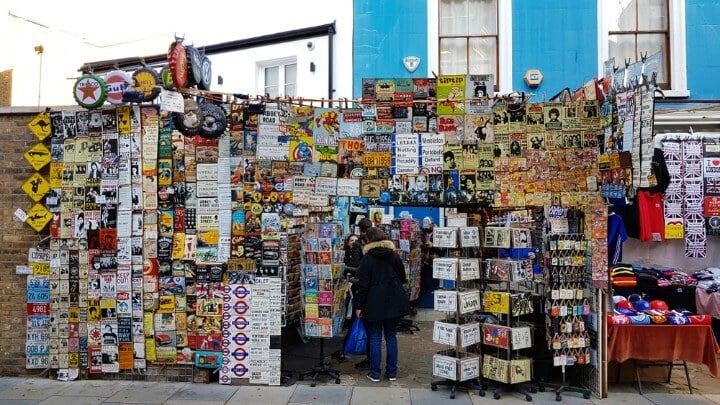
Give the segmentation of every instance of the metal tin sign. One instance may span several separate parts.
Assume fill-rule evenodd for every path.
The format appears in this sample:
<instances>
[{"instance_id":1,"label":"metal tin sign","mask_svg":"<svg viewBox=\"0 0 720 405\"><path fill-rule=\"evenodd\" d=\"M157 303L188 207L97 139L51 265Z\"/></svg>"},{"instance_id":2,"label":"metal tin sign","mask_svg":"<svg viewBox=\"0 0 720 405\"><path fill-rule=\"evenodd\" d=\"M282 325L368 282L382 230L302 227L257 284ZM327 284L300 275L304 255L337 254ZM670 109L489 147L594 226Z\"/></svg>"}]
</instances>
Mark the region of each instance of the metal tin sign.
<instances>
[{"instance_id":1,"label":"metal tin sign","mask_svg":"<svg viewBox=\"0 0 720 405\"><path fill-rule=\"evenodd\" d=\"M26 369L45 369L49 367L49 357L46 355L26 355Z\"/></svg>"},{"instance_id":2,"label":"metal tin sign","mask_svg":"<svg viewBox=\"0 0 720 405\"><path fill-rule=\"evenodd\" d=\"M35 302L35 303L28 302L26 305L27 307L27 315L50 315L50 303L39 303Z\"/></svg>"},{"instance_id":3,"label":"metal tin sign","mask_svg":"<svg viewBox=\"0 0 720 405\"><path fill-rule=\"evenodd\" d=\"M34 134L37 139L41 141L45 139L51 135L52 129L51 122L48 114L44 112L41 112L32 119L27 125L28 129Z\"/></svg>"},{"instance_id":4,"label":"metal tin sign","mask_svg":"<svg viewBox=\"0 0 720 405\"><path fill-rule=\"evenodd\" d=\"M50 190L50 186L49 181L45 180L43 176L37 173L33 173L25 182L21 187L24 192L35 202L39 202Z\"/></svg>"},{"instance_id":5,"label":"metal tin sign","mask_svg":"<svg viewBox=\"0 0 720 405\"><path fill-rule=\"evenodd\" d=\"M49 277L45 276L28 276L27 283L27 303L48 303L50 300L50 288Z\"/></svg>"},{"instance_id":6,"label":"metal tin sign","mask_svg":"<svg viewBox=\"0 0 720 405\"><path fill-rule=\"evenodd\" d=\"M106 99L107 95L107 86L104 80L96 75L88 74L80 77L76 82L73 89L74 98L80 106L89 109L93 109L102 105Z\"/></svg>"},{"instance_id":7,"label":"metal tin sign","mask_svg":"<svg viewBox=\"0 0 720 405\"><path fill-rule=\"evenodd\" d=\"M43 205L36 203L27 213L28 216L26 222L29 225L37 232L41 232L44 228L52 218L52 215Z\"/></svg>"},{"instance_id":8,"label":"metal tin sign","mask_svg":"<svg viewBox=\"0 0 720 405\"><path fill-rule=\"evenodd\" d=\"M123 103L123 94L132 81L132 79L129 74L121 70L116 70L107 73L105 76L105 80L107 88L107 101L112 104L117 105Z\"/></svg>"},{"instance_id":9,"label":"metal tin sign","mask_svg":"<svg viewBox=\"0 0 720 405\"><path fill-rule=\"evenodd\" d=\"M23 156L33 168L37 171L41 169L51 161L51 155L49 150L43 143L38 143L28 150Z\"/></svg>"}]
</instances>

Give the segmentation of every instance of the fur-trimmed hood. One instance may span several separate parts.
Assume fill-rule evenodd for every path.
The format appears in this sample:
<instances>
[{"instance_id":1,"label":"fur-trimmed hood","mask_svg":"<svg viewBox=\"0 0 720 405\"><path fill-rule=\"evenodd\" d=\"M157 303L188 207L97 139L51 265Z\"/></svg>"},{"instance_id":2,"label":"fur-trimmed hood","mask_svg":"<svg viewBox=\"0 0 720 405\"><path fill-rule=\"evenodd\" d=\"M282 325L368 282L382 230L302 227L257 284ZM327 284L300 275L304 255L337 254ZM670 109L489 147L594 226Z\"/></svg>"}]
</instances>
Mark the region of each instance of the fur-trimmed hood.
<instances>
[{"instance_id":1,"label":"fur-trimmed hood","mask_svg":"<svg viewBox=\"0 0 720 405\"><path fill-rule=\"evenodd\" d=\"M381 241L373 242L366 244L363 248L363 254L366 255L373 249L379 250L380 256L383 256L387 254L387 252L382 250L389 249L390 253L394 252L395 246L393 242L389 240L383 240Z\"/></svg>"}]
</instances>

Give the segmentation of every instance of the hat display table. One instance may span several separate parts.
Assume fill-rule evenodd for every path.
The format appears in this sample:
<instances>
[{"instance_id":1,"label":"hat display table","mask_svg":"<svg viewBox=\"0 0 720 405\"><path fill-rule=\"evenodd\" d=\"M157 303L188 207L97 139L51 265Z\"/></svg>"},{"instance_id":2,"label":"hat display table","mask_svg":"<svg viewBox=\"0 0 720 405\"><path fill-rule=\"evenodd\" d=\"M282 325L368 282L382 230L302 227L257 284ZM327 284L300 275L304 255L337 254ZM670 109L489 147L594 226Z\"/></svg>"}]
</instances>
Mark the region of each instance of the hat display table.
<instances>
[{"instance_id":1,"label":"hat display table","mask_svg":"<svg viewBox=\"0 0 720 405\"><path fill-rule=\"evenodd\" d=\"M620 363L630 360L635 360L635 373L640 393L643 394L638 369L646 365L637 362L663 362L657 365L680 365L684 366L689 389L692 394L691 382L687 369L686 362L706 365L713 376L720 377L718 367L717 356L720 348L709 325L620 325L608 324L608 361L615 361Z\"/></svg>"}]
</instances>

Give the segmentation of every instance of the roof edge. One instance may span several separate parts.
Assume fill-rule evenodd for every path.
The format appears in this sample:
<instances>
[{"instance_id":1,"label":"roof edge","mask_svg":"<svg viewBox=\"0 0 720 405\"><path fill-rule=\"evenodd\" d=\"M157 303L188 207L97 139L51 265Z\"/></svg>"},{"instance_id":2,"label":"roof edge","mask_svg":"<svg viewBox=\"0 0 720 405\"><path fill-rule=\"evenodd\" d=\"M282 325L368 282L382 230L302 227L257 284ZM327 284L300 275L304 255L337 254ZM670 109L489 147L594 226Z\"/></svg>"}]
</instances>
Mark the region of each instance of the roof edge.
<instances>
[{"instance_id":1,"label":"roof edge","mask_svg":"<svg viewBox=\"0 0 720 405\"><path fill-rule=\"evenodd\" d=\"M196 46L198 49L203 50L206 55L216 54L268 45L276 44L309 38L327 35L336 33L335 22L265 35L255 37L231 41L205 46ZM167 62L167 54L159 54L141 57L131 57L89 62L84 63L78 70L80 72L92 71L96 73L102 73L116 69L129 70L129 69L146 65L160 65Z\"/></svg>"}]
</instances>

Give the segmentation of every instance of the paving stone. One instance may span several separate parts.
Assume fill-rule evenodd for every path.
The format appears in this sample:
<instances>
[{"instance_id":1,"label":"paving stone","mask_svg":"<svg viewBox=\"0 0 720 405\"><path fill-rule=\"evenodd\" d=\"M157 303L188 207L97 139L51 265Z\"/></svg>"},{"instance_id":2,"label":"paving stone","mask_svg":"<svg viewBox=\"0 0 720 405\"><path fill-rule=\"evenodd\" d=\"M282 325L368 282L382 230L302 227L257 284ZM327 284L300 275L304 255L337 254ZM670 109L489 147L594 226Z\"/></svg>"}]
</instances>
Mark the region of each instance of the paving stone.
<instances>
[{"instance_id":1,"label":"paving stone","mask_svg":"<svg viewBox=\"0 0 720 405\"><path fill-rule=\"evenodd\" d=\"M128 388L117 393L107 399L106 402L131 403L139 403L146 404L163 403L169 399L175 392L183 386L183 384L170 383L166 382L133 382Z\"/></svg>"},{"instance_id":2,"label":"paving stone","mask_svg":"<svg viewBox=\"0 0 720 405\"><path fill-rule=\"evenodd\" d=\"M472 402L469 396L466 392L460 391L456 392L456 398L450 402L450 388L438 387L438 391L433 391L429 388L414 388L410 389L411 397L411 401L413 405L436 405L440 403L450 403L453 405L472 405Z\"/></svg>"},{"instance_id":3,"label":"paving stone","mask_svg":"<svg viewBox=\"0 0 720 405\"><path fill-rule=\"evenodd\" d=\"M57 394L67 387L72 382L63 382L52 380L37 378L20 379L22 383L12 383L9 387L4 389L0 388L0 398L12 400L43 400Z\"/></svg>"},{"instance_id":4,"label":"paving stone","mask_svg":"<svg viewBox=\"0 0 720 405\"><path fill-rule=\"evenodd\" d=\"M708 400L714 402L712 403L720 404L720 395L718 394L705 394L702 396L708 399Z\"/></svg>"},{"instance_id":5,"label":"paving stone","mask_svg":"<svg viewBox=\"0 0 720 405\"><path fill-rule=\"evenodd\" d=\"M102 403L106 397L98 396L75 396L55 395L45 400L38 403L41 405L93 405L97 404Z\"/></svg>"},{"instance_id":6,"label":"paving stone","mask_svg":"<svg viewBox=\"0 0 720 405\"><path fill-rule=\"evenodd\" d=\"M167 401L183 400L206 401L223 403L231 398L235 394L238 389L238 387L215 384L202 384L186 383L171 396Z\"/></svg>"},{"instance_id":7,"label":"paving stone","mask_svg":"<svg viewBox=\"0 0 720 405\"><path fill-rule=\"evenodd\" d=\"M344 386L335 386L323 385L315 387L311 387L308 385L298 385L289 400L288 404L303 404L324 405L322 404L332 405L349 404L352 393L352 387Z\"/></svg>"},{"instance_id":8,"label":"paving stone","mask_svg":"<svg viewBox=\"0 0 720 405\"><path fill-rule=\"evenodd\" d=\"M608 398L603 399L593 398L592 401L594 404L607 405L623 404L642 405L652 405L653 403L649 400L638 393L622 392L614 392L610 391L608 394Z\"/></svg>"},{"instance_id":9,"label":"paving stone","mask_svg":"<svg viewBox=\"0 0 720 405\"><path fill-rule=\"evenodd\" d=\"M672 405L679 404L688 405L713 404L713 401L701 395L695 394L677 394L655 393L649 393L644 396L653 403L657 405Z\"/></svg>"},{"instance_id":10,"label":"paving stone","mask_svg":"<svg viewBox=\"0 0 720 405\"><path fill-rule=\"evenodd\" d=\"M289 387L277 386L239 386L235 393L227 402L227 404L258 405L283 404L287 404L296 388L294 385Z\"/></svg>"},{"instance_id":11,"label":"paving stone","mask_svg":"<svg viewBox=\"0 0 720 405\"><path fill-rule=\"evenodd\" d=\"M95 397L108 398L119 392L128 388L131 383L130 381L106 380L80 380L76 381L65 383L65 388L58 393L59 396L80 397Z\"/></svg>"},{"instance_id":12,"label":"paving stone","mask_svg":"<svg viewBox=\"0 0 720 405\"><path fill-rule=\"evenodd\" d=\"M371 404L388 405L393 405L410 404L411 402L410 390L406 388L378 387L354 387L352 394L351 405Z\"/></svg>"}]
</instances>

